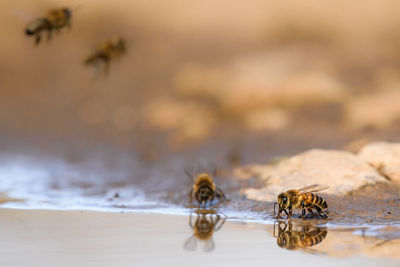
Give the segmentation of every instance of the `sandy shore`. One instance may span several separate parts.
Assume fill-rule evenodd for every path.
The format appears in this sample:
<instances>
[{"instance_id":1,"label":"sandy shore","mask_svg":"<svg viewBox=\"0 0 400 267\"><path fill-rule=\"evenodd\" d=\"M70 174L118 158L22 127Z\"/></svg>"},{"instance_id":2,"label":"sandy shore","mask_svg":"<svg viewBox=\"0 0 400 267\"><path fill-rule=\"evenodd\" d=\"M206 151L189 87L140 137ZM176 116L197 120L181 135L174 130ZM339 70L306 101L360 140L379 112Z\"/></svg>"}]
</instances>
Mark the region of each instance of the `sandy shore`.
<instances>
[{"instance_id":1,"label":"sandy shore","mask_svg":"<svg viewBox=\"0 0 400 267\"><path fill-rule=\"evenodd\" d=\"M255 266L265 266L271 264L296 264L300 262L311 264L323 264L327 266L398 266L400 262L384 252L368 253L369 249L379 243L373 238L353 237L351 231L329 231L325 240L313 247L313 253L308 253L300 250L292 251L280 248L272 234L273 226L249 223L227 222L212 236L214 245L212 251L207 252L203 249L213 247L206 242L191 238L193 232L188 223L188 216L181 216L150 214L116 213L105 213L81 211L50 211L1 209L0 244L0 266L7 266L160 266L164 265L185 266L197 266L210 264L214 266L241 266L245 264Z\"/></svg>"}]
</instances>

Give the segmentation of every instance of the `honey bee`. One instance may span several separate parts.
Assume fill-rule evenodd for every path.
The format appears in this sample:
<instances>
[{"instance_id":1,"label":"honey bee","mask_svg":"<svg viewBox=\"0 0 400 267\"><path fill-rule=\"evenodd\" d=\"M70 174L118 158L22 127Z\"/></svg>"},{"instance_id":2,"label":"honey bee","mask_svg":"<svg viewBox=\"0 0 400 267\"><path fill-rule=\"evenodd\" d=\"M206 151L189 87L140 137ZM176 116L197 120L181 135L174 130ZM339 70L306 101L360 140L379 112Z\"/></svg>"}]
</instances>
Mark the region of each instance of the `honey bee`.
<instances>
[{"instance_id":1,"label":"honey bee","mask_svg":"<svg viewBox=\"0 0 400 267\"><path fill-rule=\"evenodd\" d=\"M66 27L70 29L71 27L71 19L72 13L71 9L67 8L60 8L56 9L50 9L46 15L37 19L29 23L25 30L25 34L29 36L35 36L35 43L38 44L40 43L42 34L43 32L47 32L48 40L50 40L54 31L59 32L62 28Z\"/></svg>"},{"instance_id":2,"label":"honey bee","mask_svg":"<svg viewBox=\"0 0 400 267\"><path fill-rule=\"evenodd\" d=\"M275 214L275 207L278 203L279 209L278 214L276 218L279 218L282 211L286 213L289 219L292 215L292 210L298 208L302 208L302 217L304 220L305 214L305 210L314 215L313 209L317 210L317 215L324 219L328 218L328 217L323 210L328 208L326 201L321 197L313 193L325 190L330 187L325 185L313 184L314 185L307 186L297 190L289 190L278 195L278 202L274 202L274 216Z\"/></svg>"},{"instance_id":3,"label":"honey bee","mask_svg":"<svg viewBox=\"0 0 400 267\"><path fill-rule=\"evenodd\" d=\"M194 196L203 209L208 205L213 204L214 199L216 198L225 202L226 198L222 190L215 185L213 178L209 173L199 173L195 178L194 184L189 194L190 202L191 204Z\"/></svg>"},{"instance_id":4,"label":"honey bee","mask_svg":"<svg viewBox=\"0 0 400 267\"><path fill-rule=\"evenodd\" d=\"M279 247L284 248L290 250L294 250L298 249L309 250L309 248L318 244L322 242L326 238L327 234L327 228L323 227L324 228L316 227L302 226L302 231L292 230L292 223L289 222L288 225L283 222L279 222L278 227L278 236L275 235L275 224L274 227L274 237L277 237L277 243ZM282 229L281 224L285 225Z\"/></svg>"},{"instance_id":5,"label":"honey bee","mask_svg":"<svg viewBox=\"0 0 400 267\"><path fill-rule=\"evenodd\" d=\"M124 40L120 37L114 37L107 40L102 43L85 58L84 63L86 65L94 65L96 74L98 74L101 68L103 68L103 75L107 75L109 71L109 66L111 61L122 56L126 51L126 44Z\"/></svg>"},{"instance_id":6,"label":"honey bee","mask_svg":"<svg viewBox=\"0 0 400 267\"><path fill-rule=\"evenodd\" d=\"M189 226L193 231L193 235L188 238L184 243L184 248L191 251L195 250L197 244L197 240L201 241L205 243L204 251L212 251L215 246L213 239L213 235L216 231L220 230L225 222L226 218L223 216L215 213L215 211L202 209L194 211L197 215L195 220L193 223L193 218L192 213L190 213L189 220Z\"/></svg>"}]
</instances>

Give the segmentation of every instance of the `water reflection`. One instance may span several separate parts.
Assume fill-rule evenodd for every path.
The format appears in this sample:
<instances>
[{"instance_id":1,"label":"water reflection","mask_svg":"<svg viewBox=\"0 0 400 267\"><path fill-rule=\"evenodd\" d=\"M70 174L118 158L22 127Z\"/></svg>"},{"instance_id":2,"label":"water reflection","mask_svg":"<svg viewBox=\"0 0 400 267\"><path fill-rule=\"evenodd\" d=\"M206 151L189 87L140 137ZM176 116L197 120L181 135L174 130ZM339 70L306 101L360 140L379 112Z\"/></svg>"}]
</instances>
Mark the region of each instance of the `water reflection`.
<instances>
[{"instance_id":1,"label":"water reflection","mask_svg":"<svg viewBox=\"0 0 400 267\"><path fill-rule=\"evenodd\" d=\"M202 209L198 209L189 214L189 226L193 231L193 235L186 239L183 245L184 249L190 251L194 251L197 246L197 241L204 243L203 251L208 252L214 250L215 246L213 238L213 233L221 229L225 222L226 218L224 215L218 214L213 210Z\"/></svg>"},{"instance_id":2,"label":"water reflection","mask_svg":"<svg viewBox=\"0 0 400 267\"><path fill-rule=\"evenodd\" d=\"M317 227L309 225L293 225L291 221L287 222L279 221L277 225L274 225L274 231L273 236L277 238L277 243L279 247L284 248L290 250L294 250L301 249L305 251L315 253L319 251L310 248L321 243L326 237L328 232L326 227ZM277 228L277 236L275 228Z\"/></svg>"}]
</instances>

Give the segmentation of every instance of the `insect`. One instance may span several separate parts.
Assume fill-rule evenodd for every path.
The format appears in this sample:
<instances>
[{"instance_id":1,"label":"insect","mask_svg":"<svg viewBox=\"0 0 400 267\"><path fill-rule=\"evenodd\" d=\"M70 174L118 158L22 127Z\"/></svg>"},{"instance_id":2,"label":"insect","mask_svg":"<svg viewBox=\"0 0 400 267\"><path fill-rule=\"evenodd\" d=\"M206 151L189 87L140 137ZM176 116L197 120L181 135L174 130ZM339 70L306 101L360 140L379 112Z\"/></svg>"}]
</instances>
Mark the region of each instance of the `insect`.
<instances>
[{"instance_id":1,"label":"insect","mask_svg":"<svg viewBox=\"0 0 400 267\"><path fill-rule=\"evenodd\" d=\"M126 42L120 37L114 37L105 41L101 44L88 55L84 60L84 64L90 66L90 65L94 66L96 75L97 75L102 67L103 75L107 75L109 71L109 66L111 61L122 56L126 51Z\"/></svg>"},{"instance_id":2,"label":"insect","mask_svg":"<svg viewBox=\"0 0 400 267\"><path fill-rule=\"evenodd\" d=\"M46 15L42 17L36 19L29 23L25 30L25 34L29 36L35 36L35 43L38 44L40 43L43 32L47 32L48 41L50 40L54 31L59 32L62 28L66 27L70 29L71 27L71 19L72 13L71 9L67 8L60 8L56 9L50 9Z\"/></svg>"},{"instance_id":3,"label":"insect","mask_svg":"<svg viewBox=\"0 0 400 267\"><path fill-rule=\"evenodd\" d=\"M279 247L284 248L290 250L294 250L298 249L309 250L309 248L318 244L322 242L326 238L327 234L327 228L323 227L316 227L302 226L301 231L295 230L292 229L292 223L289 222L288 225L283 222L279 222L278 227L278 236L275 235L275 224L274 227L274 237L277 237L277 243ZM285 225L282 229L281 224Z\"/></svg>"},{"instance_id":4,"label":"insect","mask_svg":"<svg viewBox=\"0 0 400 267\"><path fill-rule=\"evenodd\" d=\"M188 238L184 243L184 249L192 251L196 248L197 240L205 242L204 251L212 251L215 247L213 239L213 235L216 231L220 230L225 222L226 218L223 216L215 213L215 211L202 209L203 210L196 210L195 212L197 215L195 220L193 223L193 218L192 213L190 213L189 220L189 226L193 231L193 235Z\"/></svg>"},{"instance_id":5,"label":"insect","mask_svg":"<svg viewBox=\"0 0 400 267\"><path fill-rule=\"evenodd\" d=\"M323 210L328 208L326 201L321 197L313 193L325 190L330 187L325 185L314 184L302 188L297 190L289 190L278 195L278 202L274 202L274 216L275 214L275 207L278 203L279 209L278 214L276 218L279 218L282 211L286 213L289 219L292 215L292 210L298 208L302 208L302 217L304 220L305 214L305 210L314 215L313 209L317 210L317 215L325 219L328 217Z\"/></svg>"},{"instance_id":6,"label":"insect","mask_svg":"<svg viewBox=\"0 0 400 267\"><path fill-rule=\"evenodd\" d=\"M225 201L226 198L222 190L215 185L213 178L209 173L199 173L195 178L194 184L189 194L190 202L191 204L194 196L201 206L203 208L212 203L215 198Z\"/></svg>"}]
</instances>

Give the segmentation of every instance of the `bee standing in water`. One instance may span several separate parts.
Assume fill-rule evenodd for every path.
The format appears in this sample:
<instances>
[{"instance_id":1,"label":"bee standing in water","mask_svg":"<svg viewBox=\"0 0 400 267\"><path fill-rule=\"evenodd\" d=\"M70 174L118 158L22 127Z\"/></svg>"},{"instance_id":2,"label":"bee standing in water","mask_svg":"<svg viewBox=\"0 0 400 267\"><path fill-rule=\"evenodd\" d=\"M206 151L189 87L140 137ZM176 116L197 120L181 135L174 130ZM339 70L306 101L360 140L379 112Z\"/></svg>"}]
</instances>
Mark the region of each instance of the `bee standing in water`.
<instances>
[{"instance_id":1,"label":"bee standing in water","mask_svg":"<svg viewBox=\"0 0 400 267\"><path fill-rule=\"evenodd\" d=\"M201 206L204 209L208 204L212 204L213 200L217 198L224 201L227 200L222 190L215 185L213 178L210 174L206 173L199 173L195 178L194 184L189 194L190 202L191 204L194 196Z\"/></svg>"},{"instance_id":2,"label":"bee standing in water","mask_svg":"<svg viewBox=\"0 0 400 267\"><path fill-rule=\"evenodd\" d=\"M72 13L71 9L65 8L59 8L57 9L51 9L46 15L35 20L28 24L27 28L25 30L26 35L35 37L35 43L38 44L40 43L42 34L43 32L47 32L48 39L50 40L54 31L59 32L63 27L71 28L71 19Z\"/></svg>"},{"instance_id":3,"label":"bee standing in water","mask_svg":"<svg viewBox=\"0 0 400 267\"><path fill-rule=\"evenodd\" d=\"M101 44L85 58L84 63L86 65L93 65L95 68L96 75L98 74L101 68L103 68L103 75L107 75L109 71L109 66L111 61L122 56L126 51L126 43L122 38L118 37L114 37L108 40L107 40Z\"/></svg>"},{"instance_id":4,"label":"bee standing in water","mask_svg":"<svg viewBox=\"0 0 400 267\"><path fill-rule=\"evenodd\" d=\"M278 246L290 250L302 249L306 250L313 246L314 246L320 243L326 238L327 234L327 228L314 227L302 226L302 231L292 230L292 223L287 224L283 222L279 222L278 227L278 231L277 242ZM275 232L275 224L274 227L274 237L276 237ZM285 224L283 228L281 228L281 224Z\"/></svg>"},{"instance_id":5,"label":"bee standing in water","mask_svg":"<svg viewBox=\"0 0 400 267\"><path fill-rule=\"evenodd\" d=\"M275 218L279 218L282 211L284 211L287 215L289 219L292 215L292 210L298 208L302 208L302 217L304 220L305 214L305 210L314 215L313 209L317 210L318 216L319 216L325 219L328 217L323 210L328 208L326 201L321 197L313 193L325 190L330 187L325 185L313 184L314 185L307 186L297 190L289 190L278 195L278 202L274 203L274 216L275 214L275 207L278 203L279 209L278 216Z\"/></svg>"},{"instance_id":6,"label":"bee standing in water","mask_svg":"<svg viewBox=\"0 0 400 267\"><path fill-rule=\"evenodd\" d=\"M215 211L207 210L196 210L195 212L197 215L195 222L193 223L192 213L190 213L189 220L189 226L193 231L193 235L186 240L183 245L186 250L193 251L196 247L197 240L205 242L204 251L212 251L215 247L213 239L213 235L216 231L220 230L225 222L225 217L221 217L221 215L216 214Z\"/></svg>"}]
</instances>

